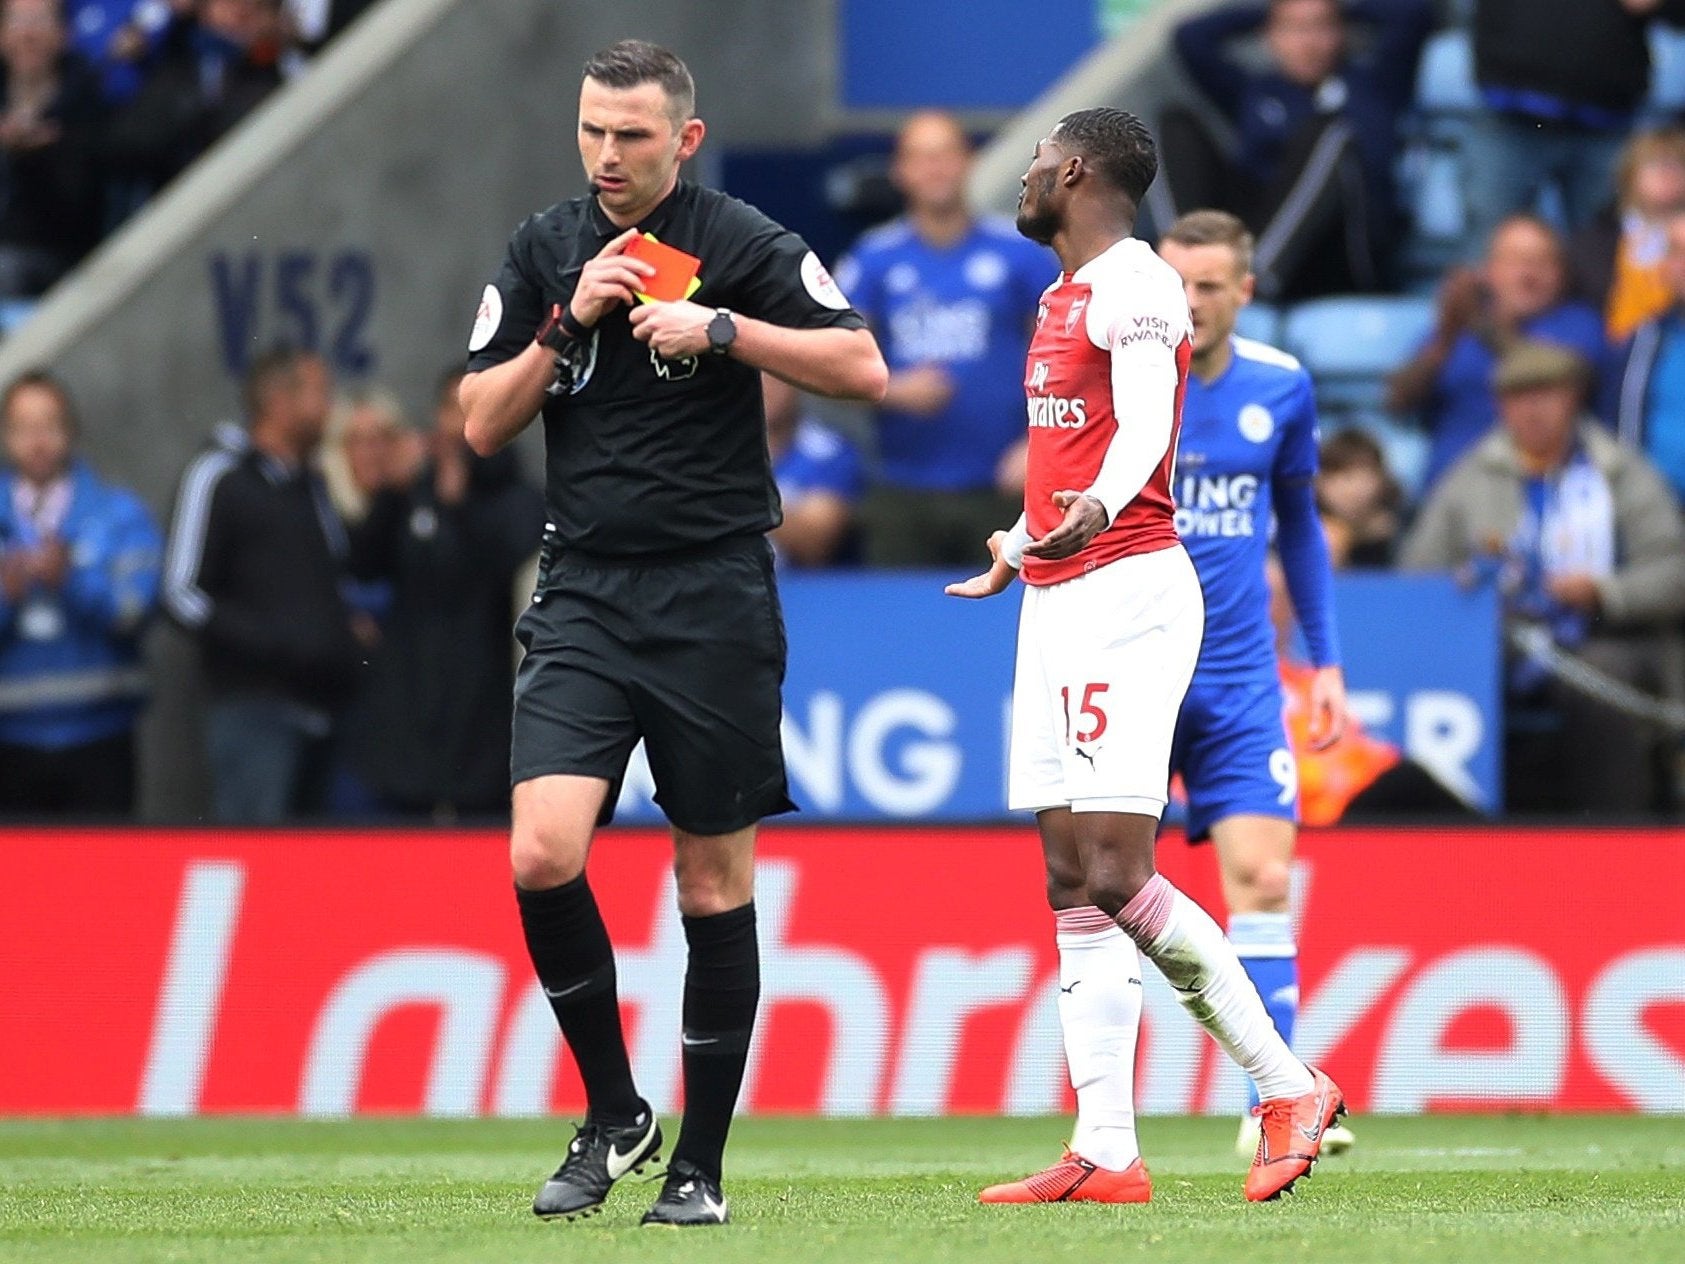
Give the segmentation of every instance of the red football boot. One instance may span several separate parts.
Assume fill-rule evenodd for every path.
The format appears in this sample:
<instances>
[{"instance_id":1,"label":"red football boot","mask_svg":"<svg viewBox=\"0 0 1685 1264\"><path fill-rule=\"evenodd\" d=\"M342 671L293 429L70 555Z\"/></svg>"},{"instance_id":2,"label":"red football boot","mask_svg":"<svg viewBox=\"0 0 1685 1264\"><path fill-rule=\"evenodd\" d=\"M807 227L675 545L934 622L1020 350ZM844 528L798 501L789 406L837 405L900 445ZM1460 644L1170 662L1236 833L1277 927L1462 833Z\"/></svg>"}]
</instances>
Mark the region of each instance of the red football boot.
<instances>
[{"instance_id":1,"label":"red football boot","mask_svg":"<svg viewBox=\"0 0 1685 1264\"><path fill-rule=\"evenodd\" d=\"M1321 1151L1325 1131L1346 1113L1342 1094L1332 1080L1317 1068L1310 1068L1314 1079L1311 1092L1295 1098L1278 1098L1263 1102L1259 1109L1260 1135L1257 1149L1245 1183L1245 1197L1251 1201L1273 1200L1291 1188L1298 1179L1309 1174Z\"/></svg>"},{"instance_id":2,"label":"red football boot","mask_svg":"<svg viewBox=\"0 0 1685 1264\"><path fill-rule=\"evenodd\" d=\"M1147 1203L1151 1197L1151 1181L1140 1158L1121 1171L1102 1168L1074 1153L1067 1147L1060 1162L1018 1181L991 1186L980 1192L978 1201L985 1204L1021 1204L1058 1202Z\"/></svg>"}]
</instances>

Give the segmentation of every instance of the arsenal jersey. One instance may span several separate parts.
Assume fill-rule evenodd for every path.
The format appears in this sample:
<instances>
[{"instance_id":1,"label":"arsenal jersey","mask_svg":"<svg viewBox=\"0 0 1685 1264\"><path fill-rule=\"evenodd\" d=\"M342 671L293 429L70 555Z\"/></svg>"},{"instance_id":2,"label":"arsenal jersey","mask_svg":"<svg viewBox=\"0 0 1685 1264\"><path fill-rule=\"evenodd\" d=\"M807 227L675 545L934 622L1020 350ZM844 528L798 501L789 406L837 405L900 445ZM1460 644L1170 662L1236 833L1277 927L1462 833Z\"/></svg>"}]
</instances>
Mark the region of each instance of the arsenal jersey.
<instances>
[{"instance_id":1,"label":"arsenal jersey","mask_svg":"<svg viewBox=\"0 0 1685 1264\"><path fill-rule=\"evenodd\" d=\"M1127 237L1069 275L1063 275L1043 293L1027 361L1025 384L1029 431L1026 488L1026 527L1037 540L1059 525L1064 513L1051 500L1054 493L1068 489L1094 496L1107 508L1110 524L1078 554L1060 561L1025 557L1021 575L1029 584L1049 586L1127 556L1158 551L1178 544L1171 481L1192 344L1190 320L1180 277L1143 242Z\"/></svg>"}]
</instances>

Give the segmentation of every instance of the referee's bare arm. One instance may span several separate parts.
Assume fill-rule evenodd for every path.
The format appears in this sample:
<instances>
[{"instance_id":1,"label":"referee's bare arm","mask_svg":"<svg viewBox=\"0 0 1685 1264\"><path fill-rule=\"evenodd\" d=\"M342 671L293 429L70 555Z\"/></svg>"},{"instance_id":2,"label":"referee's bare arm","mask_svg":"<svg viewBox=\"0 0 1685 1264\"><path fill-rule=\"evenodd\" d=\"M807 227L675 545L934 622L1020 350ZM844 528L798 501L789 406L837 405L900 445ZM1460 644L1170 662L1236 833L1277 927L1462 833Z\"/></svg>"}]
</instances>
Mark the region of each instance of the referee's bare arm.
<instances>
[{"instance_id":1,"label":"referee's bare arm","mask_svg":"<svg viewBox=\"0 0 1685 1264\"><path fill-rule=\"evenodd\" d=\"M480 456L489 456L512 441L536 417L555 378L555 357L551 351L535 342L512 359L484 370L465 375L459 387L459 401L466 416L465 439ZM587 330L615 306L634 302L634 290L642 279L656 272L648 262L623 256L627 246L639 234L631 228L613 239L584 267L569 305L574 321Z\"/></svg>"},{"instance_id":2,"label":"referee's bare arm","mask_svg":"<svg viewBox=\"0 0 1685 1264\"><path fill-rule=\"evenodd\" d=\"M881 401L887 388L888 371L875 338L869 330L837 328L793 329L738 315L738 332L730 350L733 357L772 374L803 390L832 398L853 399L875 404Z\"/></svg>"},{"instance_id":3,"label":"referee's bare arm","mask_svg":"<svg viewBox=\"0 0 1685 1264\"><path fill-rule=\"evenodd\" d=\"M887 389L888 372L875 339L869 330L832 327L804 329L792 328L734 313L737 332L729 353L734 359L771 373L802 390L829 397L879 402ZM668 360L707 354L709 347L707 329L716 312L690 301L676 301L636 307L631 314L632 334Z\"/></svg>"},{"instance_id":4,"label":"referee's bare arm","mask_svg":"<svg viewBox=\"0 0 1685 1264\"><path fill-rule=\"evenodd\" d=\"M508 444L536 417L556 376L554 353L534 341L513 359L481 371L464 375L457 396L466 416L465 437L473 451L488 457Z\"/></svg>"}]
</instances>

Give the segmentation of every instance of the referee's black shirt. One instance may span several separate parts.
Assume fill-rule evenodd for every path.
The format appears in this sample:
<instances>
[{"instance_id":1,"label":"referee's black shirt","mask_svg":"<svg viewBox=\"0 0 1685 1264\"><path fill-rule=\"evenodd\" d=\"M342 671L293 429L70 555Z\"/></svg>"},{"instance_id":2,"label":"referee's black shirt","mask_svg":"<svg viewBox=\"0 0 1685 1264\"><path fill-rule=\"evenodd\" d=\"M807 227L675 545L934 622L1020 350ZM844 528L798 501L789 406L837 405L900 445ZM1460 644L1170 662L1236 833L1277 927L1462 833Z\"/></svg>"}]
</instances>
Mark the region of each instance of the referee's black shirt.
<instances>
[{"instance_id":1,"label":"referee's black shirt","mask_svg":"<svg viewBox=\"0 0 1685 1264\"><path fill-rule=\"evenodd\" d=\"M572 389L554 391L543 408L547 454L546 501L559 548L608 558L680 553L734 537L761 535L778 525L782 516L770 469L758 370L730 357L709 354L668 362L632 336L627 307L606 313L577 352ZM804 241L752 207L723 193L683 181L637 228L701 260L693 302L796 329L866 327ZM583 266L619 233L591 196L558 204L522 223L509 243L504 265L484 293L470 341L469 372L481 371L514 358L528 346L552 303L569 303Z\"/></svg>"}]
</instances>

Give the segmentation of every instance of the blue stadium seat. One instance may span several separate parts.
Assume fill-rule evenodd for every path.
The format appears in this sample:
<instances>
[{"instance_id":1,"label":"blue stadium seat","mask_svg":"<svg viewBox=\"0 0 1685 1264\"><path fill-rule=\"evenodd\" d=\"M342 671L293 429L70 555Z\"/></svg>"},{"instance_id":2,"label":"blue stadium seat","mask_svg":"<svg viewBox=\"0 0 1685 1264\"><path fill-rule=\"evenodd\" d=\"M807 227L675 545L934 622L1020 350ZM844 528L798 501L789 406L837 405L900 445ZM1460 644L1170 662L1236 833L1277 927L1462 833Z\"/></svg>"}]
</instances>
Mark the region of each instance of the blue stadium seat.
<instances>
[{"instance_id":1,"label":"blue stadium seat","mask_svg":"<svg viewBox=\"0 0 1685 1264\"><path fill-rule=\"evenodd\" d=\"M1324 434L1355 425L1371 434L1381 446L1391 470L1412 497L1420 488L1428 457L1427 438L1407 422L1386 413L1383 406L1386 377L1406 361L1432 329L1435 305L1431 297L1351 296L1307 301L1288 310L1284 327L1284 347L1299 358L1314 379Z\"/></svg>"},{"instance_id":2,"label":"blue stadium seat","mask_svg":"<svg viewBox=\"0 0 1685 1264\"><path fill-rule=\"evenodd\" d=\"M1650 28L1649 39L1652 61L1652 77L1650 91L1645 108L1645 114L1659 118L1671 117L1685 111L1685 31L1654 22Z\"/></svg>"},{"instance_id":3,"label":"blue stadium seat","mask_svg":"<svg viewBox=\"0 0 1685 1264\"><path fill-rule=\"evenodd\" d=\"M1431 329L1434 318L1434 301L1421 297L1350 296L1313 300L1296 305L1287 314L1284 334L1285 348L1298 357L1316 380L1320 395L1325 389L1338 394L1348 387L1360 389L1379 382L1406 360Z\"/></svg>"},{"instance_id":4,"label":"blue stadium seat","mask_svg":"<svg viewBox=\"0 0 1685 1264\"><path fill-rule=\"evenodd\" d=\"M0 336L11 333L33 314L38 305L38 300L31 299L0 300Z\"/></svg>"},{"instance_id":5,"label":"blue stadium seat","mask_svg":"<svg viewBox=\"0 0 1685 1264\"><path fill-rule=\"evenodd\" d=\"M1430 290L1440 273L1466 253L1464 243L1467 218L1463 192L1464 170L1462 149L1470 120L1480 107L1470 35L1466 29L1450 28L1434 34L1425 45L1418 69L1414 110L1403 127L1404 141L1398 166L1398 188L1411 225L1402 256L1405 283L1408 289Z\"/></svg>"},{"instance_id":6,"label":"blue stadium seat","mask_svg":"<svg viewBox=\"0 0 1685 1264\"><path fill-rule=\"evenodd\" d=\"M1450 29L1441 31L1430 37L1424 46L1418 68L1415 95L1416 109L1426 115L1469 114L1481 107L1474 71L1474 60L1471 37L1466 30Z\"/></svg>"},{"instance_id":7,"label":"blue stadium seat","mask_svg":"<svg viewBox=\"0 0 1685 1264\"><path fill-rule=\"evenodd\" d=\"M1280 308L1268 304L1255 302L1239 311L1235 332L1240 336L1273 346L1281 346L1283 314Z\"/></svg>"},{"instance_id":8,"label":"blue stadium seat","mask_svg":"<svg viewBox=\"0 0 1685 1264\"><path fill-rule=\"evenodd\" d=\"M1403 189L1404 199L1416 233L1430 242L1460 242L1467 225L1467 214L1462 185L1463 166L1461 154L1449 144L1432 143L1411 151L1404 173Z\"/></svg>"}]
</instances>

